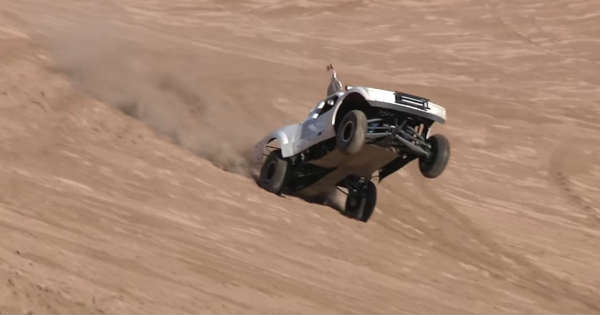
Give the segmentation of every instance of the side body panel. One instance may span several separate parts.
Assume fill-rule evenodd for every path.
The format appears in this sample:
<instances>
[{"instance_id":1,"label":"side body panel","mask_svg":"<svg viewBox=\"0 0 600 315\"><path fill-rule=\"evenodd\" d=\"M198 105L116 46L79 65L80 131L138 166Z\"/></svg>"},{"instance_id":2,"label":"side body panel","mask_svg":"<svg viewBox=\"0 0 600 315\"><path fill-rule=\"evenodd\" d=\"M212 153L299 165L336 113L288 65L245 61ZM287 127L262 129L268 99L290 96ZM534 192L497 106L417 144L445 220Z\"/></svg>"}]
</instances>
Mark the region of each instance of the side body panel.
<instances>
[{"instance_id":1,"label":"side body panel","mask_svg":"<svg viewBox=\"0 0 600 315\"><path fill-rule=\"evenodd\" d=\"M331 122L333 116L342 102L347 93L339 92L330 96L325 100L320 102L317 107L313 110L302 124L301 133L294 151L298 153L305 150L311 146L336 136L333 124Z\"/></svg>"}]
</instances>

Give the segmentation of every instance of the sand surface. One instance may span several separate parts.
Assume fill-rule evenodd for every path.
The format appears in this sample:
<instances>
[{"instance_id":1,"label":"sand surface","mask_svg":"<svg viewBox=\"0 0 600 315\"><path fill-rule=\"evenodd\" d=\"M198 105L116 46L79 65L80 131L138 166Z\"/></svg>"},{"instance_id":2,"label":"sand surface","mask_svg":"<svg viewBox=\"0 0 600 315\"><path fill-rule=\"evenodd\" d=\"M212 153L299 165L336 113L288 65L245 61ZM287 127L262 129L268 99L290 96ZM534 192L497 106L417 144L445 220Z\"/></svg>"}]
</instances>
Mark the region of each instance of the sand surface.
<instances>
[{"instance_id":1,"label":"sand surface","mask_svg":"<svg viewBox=\"0 0 600 315\"><path fill-rule=\"evenodd\" d=\"M355 313L474 313L600 313L600 2L591 0L523 1L274 0L72 1L3 0L0 10L0 313ZM453 149L448 170L437 180L424 180L413 163L379 185L377 210L367 224L343 217L334 208L267 193L255 185L244 157L253 144L274 128L301 120L324 95L328 82L325 65L333 61L344 83L405 91L432 99L448 109L448 124L435 126L435 131L449 136Z\"/></svg>"}]
</instances>

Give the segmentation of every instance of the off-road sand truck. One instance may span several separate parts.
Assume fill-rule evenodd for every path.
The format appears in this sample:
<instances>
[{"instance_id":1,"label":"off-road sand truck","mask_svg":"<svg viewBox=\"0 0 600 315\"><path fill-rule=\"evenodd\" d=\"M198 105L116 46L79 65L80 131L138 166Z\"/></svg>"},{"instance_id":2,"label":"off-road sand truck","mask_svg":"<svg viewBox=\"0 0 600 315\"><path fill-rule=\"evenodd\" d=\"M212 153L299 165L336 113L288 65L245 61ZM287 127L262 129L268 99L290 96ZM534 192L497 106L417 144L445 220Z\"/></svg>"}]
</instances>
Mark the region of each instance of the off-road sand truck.
<instances>
[{"instance_id":1,"label":"off-road sand truck","mask_svg":"<svg viewBox=\"0 0 600 315\"><path fill-rule=\"evenodd\" d=\"M448 139L442 135L430 135L433 122L445 123L446 117L445 108L425 98L405 93L358 86L342 86L331 64L328 68L332 74L326 98L318 103L303 122L283 127L274 131L260 141L256 147L256 157L262 161L258 184L265 189L276 194L287 193L315 199L329 194L337 189L344 191L347 195L344 212L348 216L365 222L371 217L376 203L376 185L371 181L375 176L380 181L413 160L418 159L420 171L427 178L436 178L444 171L451 153Z\"/></svg>"}]
</instances>

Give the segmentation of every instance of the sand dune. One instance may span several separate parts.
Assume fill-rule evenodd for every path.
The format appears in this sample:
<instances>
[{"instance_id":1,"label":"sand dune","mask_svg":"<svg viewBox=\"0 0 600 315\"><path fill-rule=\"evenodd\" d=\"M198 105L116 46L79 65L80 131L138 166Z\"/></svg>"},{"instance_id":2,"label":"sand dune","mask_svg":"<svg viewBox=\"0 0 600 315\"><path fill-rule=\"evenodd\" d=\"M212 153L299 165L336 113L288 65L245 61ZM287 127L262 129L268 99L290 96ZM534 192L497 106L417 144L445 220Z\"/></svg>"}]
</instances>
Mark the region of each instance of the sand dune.
<instances>
[{"instance_id":1,"label":"sand dune","mask_svg":"<svg viewBox=\"0 0 600 315\"><path fill-rule=\"evenodd\" d=\"M600 188L600 123L600 27L600 3L589 1L375 1L250 0L238 1L46 1L4 2L0 14L0 282L0 313L44 312L195 313L301 312L388 313L397 312L600 313ZM453 152L449 167L439 180L424 180L412 164L380 184L377 210L367 225L347 218L330 207L267 193L255 185L246 153L261 136L280 125L301 120L323 95L328 84L324 66L333 61L344 82L405 91L427 96L448 108L448 123L434 130L450 137Z\"/></svg>"}]
</instances>

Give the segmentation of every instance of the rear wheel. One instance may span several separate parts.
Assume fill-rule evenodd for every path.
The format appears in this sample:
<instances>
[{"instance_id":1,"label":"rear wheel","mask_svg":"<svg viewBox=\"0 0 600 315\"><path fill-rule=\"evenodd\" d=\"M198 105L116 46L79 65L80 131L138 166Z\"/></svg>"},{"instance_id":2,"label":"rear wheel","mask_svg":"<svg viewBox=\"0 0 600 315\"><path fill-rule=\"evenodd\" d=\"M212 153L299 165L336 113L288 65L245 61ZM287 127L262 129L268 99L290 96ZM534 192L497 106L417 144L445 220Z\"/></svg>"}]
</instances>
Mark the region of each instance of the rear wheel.
<instances>
[{"instance_id":1,"label":"rear wheel","mask_svg":"<svg viewBox=\"0 0 600 315\"><path fill-rule=\"evenodd\" d=\"M280 194L285 186L287 179L288 172L289 168L288 161L282 158L280 150L273 150L267 157L261 169L259 180L259 185L268 191L272 192L276 194Z\"/></svg>"},{"instance_id":2,"label":"rear wheel","mask_svg":"<svg viewBox=\"0 0 600 315\"><path fill-rule=\"evenodd\" d=\"M367 222L371 216L374 210L377 198L376 187L373 182L369 181L357 189L351 187L346 200L345 209L345 214L355 219L365 222Z\"/></svg>"},{"instance_id":3,"label":"rear wheel","mask_svg":"<svg viewBox=\"0 0 600 315\"><path fill-rule=\"evenodd\" d=\"M337 147L342 152L349 154L354 154L360 151L364 145L367 128L367 119L365 113L359 110L352 110L345 115L337 127L336 139Z\"/></svg>"},{"instance_id":4,"label":"rear wheel","mask_svg":"<svg viewBox=\"0 0 600 315\"><path fill-rule=\"evenodd\" d=\"M427 143L431 145L431 153L428 159L423 157L419 159L419 167L421 172L425 177L430 178L435 178L439 176L443 172L447 165L449 159L450 153L450 147L449 142L445 136L441 135L434 135L427 139Z\"/></svg>"}]
</instances>

